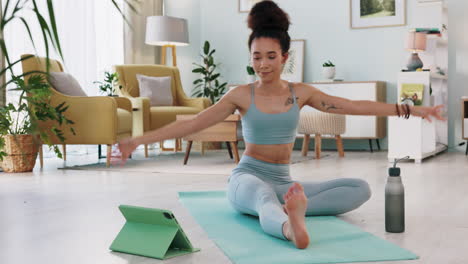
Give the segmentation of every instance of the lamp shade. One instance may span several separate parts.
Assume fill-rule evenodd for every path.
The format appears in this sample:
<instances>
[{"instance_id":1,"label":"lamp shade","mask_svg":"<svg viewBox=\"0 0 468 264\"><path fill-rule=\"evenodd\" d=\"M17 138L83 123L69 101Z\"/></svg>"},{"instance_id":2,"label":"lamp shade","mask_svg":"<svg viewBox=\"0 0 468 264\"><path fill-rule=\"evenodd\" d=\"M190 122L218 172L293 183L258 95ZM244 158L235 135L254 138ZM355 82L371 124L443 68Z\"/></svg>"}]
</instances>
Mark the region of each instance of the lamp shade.
<instances>
[{"instance_id":1,"label":"lamp shade","mask_svg":"<svg viewBox=\"0 0 468 264\"><path fill-rule=\"evenodd\" d=\"M409 50L416 52L425 51L426 49L426 35L425 33L417 32L408 32L406 43L406 48Z\"/></svg>"},{"instance_id":2,"label":"lamp shade","mask_svg":"<svg viewBox=\"0 0 468 264\"><path fill-rule=\"evenodd\" d=\"M189 44L188 28L186 19L172 17L166 16L147 16L145 43L151 45L157 45L162 46L166 45L185 46Z\"/></svg>"}]
</instances>

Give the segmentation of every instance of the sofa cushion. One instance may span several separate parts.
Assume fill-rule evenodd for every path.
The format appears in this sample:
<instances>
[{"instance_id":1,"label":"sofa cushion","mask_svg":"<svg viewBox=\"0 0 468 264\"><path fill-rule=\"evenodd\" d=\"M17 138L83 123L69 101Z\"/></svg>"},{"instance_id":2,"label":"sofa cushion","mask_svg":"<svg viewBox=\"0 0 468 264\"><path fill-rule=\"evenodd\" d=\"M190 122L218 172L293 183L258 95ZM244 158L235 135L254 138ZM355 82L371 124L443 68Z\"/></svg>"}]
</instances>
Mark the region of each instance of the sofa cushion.
<instances>
[{"instance_id":1,"label":"sofa cushion","mask_svg":"<svg viewBox=\"0 0 468 264\"><path fill-rule=\"evenodd\" d=\"M71 75L67 73L63 72L50 72L49 75L49 82L54 89L63 94L70 96L87 96L76 79Z\"/></svg>"},{"instance_id":2,"label":"sofa cushion","mask_svg":"<svg viewBox=\"0 0 468 264\"><path fill-rule=\"evenodd\" d=\"M150 107L151 117L151 129L156 129L171 123L176 120L176 115L189 114L196 114L200 112L200 109L194 107L174 106L166 107Z\"/></svg>"},{"instance_id":3,"label":"sofa cushion","mask_svg":"<svg viewBox=\"0 0 468 264\"><path fill-rule=\"evenodd\" d=\"M130 133L131 135L132 129L132 113L124 109L118 108L117 109L117 118L118 122L117 129L117 134L128 133Z\"/></svg>"},{"instance_id":4,"label":"sofa cushion","mask_svg":"<svg viewBox=\"0 0 468 264\"><path fill-rule=\"evenodd\" d=\"M173 98L171 90L171 76L160 77L144 76L146 75L137 74L138 84L139 82L140 94L141 97L150 97L150 106L172 106L173 102Z\"/></svg>"}]
</instances>

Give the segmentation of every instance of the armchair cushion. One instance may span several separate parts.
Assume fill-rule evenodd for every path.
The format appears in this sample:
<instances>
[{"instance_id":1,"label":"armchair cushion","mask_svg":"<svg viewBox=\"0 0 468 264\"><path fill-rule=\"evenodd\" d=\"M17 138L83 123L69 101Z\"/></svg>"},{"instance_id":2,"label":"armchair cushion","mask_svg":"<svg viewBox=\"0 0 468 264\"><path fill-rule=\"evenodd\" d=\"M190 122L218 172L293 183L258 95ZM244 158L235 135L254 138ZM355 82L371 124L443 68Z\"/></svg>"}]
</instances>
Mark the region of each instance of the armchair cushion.
<instances>
[{"instance_id":1,"label":"armchair cushion","mask_svg":"<svg viewBox=\"0 0 468 264\"><path fill-rule=\"evenodd\" d=\"M132 129L132 113L126 110L119 108L117 108L117 134L127 133L131 133Z\"/></svg>"},{"instance_id":2,"label":"armchair cushion","mask_svg":"<svg viewBox=\"0 0 468 264\"><path fill-rule=\"evenodd\" d=\"M49 82L54 89L63 94L70 96L87 96L76 79L71 75L67 73L63 72L50 72L50 75Z\"/></svg>"},{"instance_id":3,"label":"armchair cushion","mask_svg":"<svg viewBox=\"0 0 468 264\"><path fill-rule=\"evenodd\" d=\"M140 94L141 97L149 97L151 102L151 106L172 106L173 102L173 98L171 88L171 76L159 77L154 77L137 74L136 76L139 82Z\"/></svg>"},{"instance_id":4,"label":"armchair cushion","mask_svg":"<svg viewBox=\"0 0 468 264\"><path fill-rule=\"evenodd\" d=\"M200 112L200 109L194 107L174 106L163 106L161 107L151 107L150 109L151 125L151 129L155 129L169 124L176 121L176 115L190 114L196 114Z\"/></svg>"}]
</instances>

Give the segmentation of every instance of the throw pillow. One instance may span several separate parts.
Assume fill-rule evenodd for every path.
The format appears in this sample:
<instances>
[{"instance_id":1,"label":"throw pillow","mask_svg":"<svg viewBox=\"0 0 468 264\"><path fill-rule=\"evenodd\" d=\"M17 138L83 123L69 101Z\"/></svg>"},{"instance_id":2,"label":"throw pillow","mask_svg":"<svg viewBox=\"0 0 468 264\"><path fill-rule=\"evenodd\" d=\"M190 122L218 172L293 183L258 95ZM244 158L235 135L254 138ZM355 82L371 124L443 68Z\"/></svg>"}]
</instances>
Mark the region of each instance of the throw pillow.
<instances>
[{"instance_id":1,"label":"throw pillow","mask_svg":"<svg viewBox=\"0 0 468 264\"><path fill-rule=\"evenodd\" d=\"M151 106L173 106L173 98L171 90L171 76L163 77L154 77L137 74L136 76L139 83L140 93L140 97L149 97L151 102Z\"/></svg>"},{"instance_id":2,"label":"throw pillow","mask_svg":"<svg viewBox=\"0 0 468 264\"><path fill-rule=\"evenodd\" d=\"M49 75L49 82L54 89L63 94L71 96L87 96L76 79L71 75L67 73L63 72L50 72Z\"/></svg>"}]
</instances>

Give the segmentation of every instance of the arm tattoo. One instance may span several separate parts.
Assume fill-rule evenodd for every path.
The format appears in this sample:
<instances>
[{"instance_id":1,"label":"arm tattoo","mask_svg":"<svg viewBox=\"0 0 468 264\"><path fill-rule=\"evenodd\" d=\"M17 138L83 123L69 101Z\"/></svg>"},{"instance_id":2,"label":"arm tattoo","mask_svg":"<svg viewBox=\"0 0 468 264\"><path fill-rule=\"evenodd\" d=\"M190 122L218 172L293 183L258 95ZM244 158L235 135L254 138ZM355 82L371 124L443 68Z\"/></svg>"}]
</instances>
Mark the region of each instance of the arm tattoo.
<instances>
[{"instance_id":1,"label":"arm tattoo","mask_svg":"<svg viewBox=\"0 0 468 264\"><path fill-rule=\"evenodd\" d=\"M286 106L290 104L293 104L294 102L293 97L288 97L285 103ZM296 97L296 102L299 98L300 97Z\"/></svg>"},{"instance_id":2,"label":"arm tattoo","mask_svg":"<svg viewBox=\"0 0 468 264\"><path fill-rule=\"evenodd\" d=\"M323 101L322 100L321 104L323 108L328 111L328 110L337 109L341 109L332 104L328 104Z\"/></svg>"}]
</instances>

